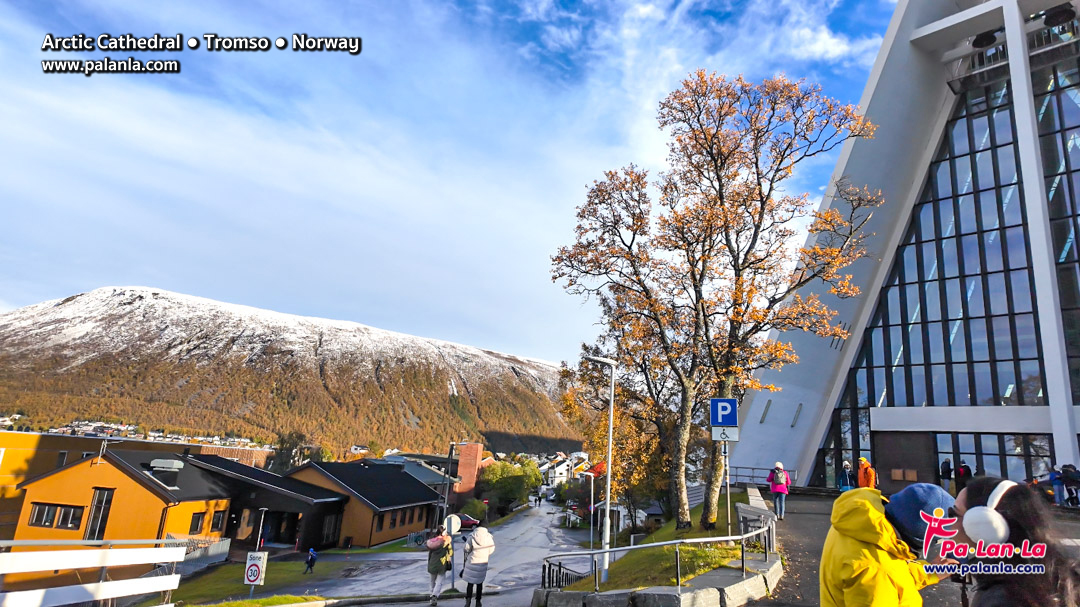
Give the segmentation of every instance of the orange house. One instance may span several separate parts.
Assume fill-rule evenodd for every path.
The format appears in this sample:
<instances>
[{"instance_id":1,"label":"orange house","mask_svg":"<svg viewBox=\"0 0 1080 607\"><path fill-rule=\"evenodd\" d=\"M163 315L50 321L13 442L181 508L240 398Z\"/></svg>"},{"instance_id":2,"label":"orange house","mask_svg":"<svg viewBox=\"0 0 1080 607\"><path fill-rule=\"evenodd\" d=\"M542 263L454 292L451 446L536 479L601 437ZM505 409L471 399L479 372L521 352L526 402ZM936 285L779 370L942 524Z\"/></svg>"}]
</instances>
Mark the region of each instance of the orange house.
<instances>
[{"instance_id":1,"label":"orange house","mask_svg":"<svg viewBox=\"0 0 1080 607\"><path fill-rule=\"evenodd\" d=\"M147 451L108 451L101 455L90 455L17 485L25 494L15 532L15 540L83 540L200 538L215 539L224 536L230 503L228 488L221 479L173 454ZM86 577L77 571L51 575L38 573L5 576L5 589L17 589L21 582L37 581L32 587L41 586L40 579L43 575L54 578L48 585L61 585Z\"/></svg>"},{"instance_id":2,"label":"orange house","mask_svg":"<svg viewBox=\"0 0 1080 607\"><path fill-rule=\"evenodd\" d=\"M187 452L194 454L212 454L239 461L250 466L263 467L272 451L266 450L198 444L188 444L104 437L72 436L67 435L4 431L0 431L0 540L13 540L17 521L22 509L24 492L17 488L23 482L100 452L103 441L108 440L110 448L125 451L147 451L165 454Z\"/></svg>"},{"instance_id":3,"label":"orange house","mask_svg":"<svg viewBox=\"0 0 1080 607\"><path fill-rule=\"evenodd\" d=\"M440 495L404 469L404 465L397 463L370 463L360 460L346 463L310 462L289 473L288 477L348 495L350 499L345 505L340 533L342 546L369 547L406 537L410 533L424 530L433 526L436 506L440 500Z\"/></svg>"}]
</instances>

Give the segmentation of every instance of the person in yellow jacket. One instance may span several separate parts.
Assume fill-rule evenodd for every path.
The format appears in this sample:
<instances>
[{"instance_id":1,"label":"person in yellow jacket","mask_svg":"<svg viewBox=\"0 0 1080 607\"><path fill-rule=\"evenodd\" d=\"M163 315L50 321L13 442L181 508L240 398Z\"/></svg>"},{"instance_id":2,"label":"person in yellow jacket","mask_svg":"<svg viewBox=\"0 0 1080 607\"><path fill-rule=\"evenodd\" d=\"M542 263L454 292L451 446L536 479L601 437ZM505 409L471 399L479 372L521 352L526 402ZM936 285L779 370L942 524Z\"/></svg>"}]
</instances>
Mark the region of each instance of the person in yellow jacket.
<instances>
[{"instance_id":1,"label":"person in yellow jacket","mask_svg":"<svg viewBox=\"0 0 1080 607\"><path fill-rule=\"evenodd\" d=\"M831 526L825 542L819 568L820 607L920 607L923 603L919 590L938 581L942 578L927 574L923 568L929 562L942 563L937 556L930 561L920 559L913 550L922 550L921 541L927 527L918 514L919 510L932 514L939 509L942 517L952 504L952 498L937 485L920 484L909 487L895 495L888 516L885 509L888 502L877 489L861 488L845 492L834 502L831 518Z\"/></svg>"},{"instance_id":2,"label":"person in yellow jacket","mask_svg":"<svg viewBox=\"0 0 1080 607\"><path fill-rule=\"evenodd\" d=\"M859 468L857 474L858 478L857 480L859 487L866 488L877 488L877 476L876 471L865 457L859 457Z\"/></svg>"}]
</instances>

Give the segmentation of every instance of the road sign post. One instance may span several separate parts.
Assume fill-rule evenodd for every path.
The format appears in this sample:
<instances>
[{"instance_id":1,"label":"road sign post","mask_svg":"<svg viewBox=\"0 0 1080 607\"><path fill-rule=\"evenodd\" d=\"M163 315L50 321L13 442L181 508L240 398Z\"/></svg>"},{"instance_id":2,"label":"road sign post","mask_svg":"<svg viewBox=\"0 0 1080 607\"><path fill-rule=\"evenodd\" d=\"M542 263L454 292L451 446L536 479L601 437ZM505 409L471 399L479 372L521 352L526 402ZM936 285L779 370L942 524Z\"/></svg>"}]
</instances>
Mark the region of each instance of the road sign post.
<instances>
[{"instance_id":1,"label":"road sign post","mask_svg":"<svg viewBox=\"0 0 1080 607\"><path fill-rule=\"evenodd\" d=\"M727 516L727 534L731 536L731 505L730 482L730 462L728 458L728 443L739 441L738 410L738 400L733 398L715 398L710 400L710 422L713 441L721 442L721 454L724 460L725 472L724 484L726 488Z\"/></svg>"},{"instance_id":2,"label":"road sign post","mask_svg":"<svg viewBox=\"0 0 1080 607\"><path fill-rule=\"evenodd\" d=\"M244 583L250 585L250 590L249 597L253 595L255 585L264 585L265 569L268 558L268 552L249 552L247 555L246 565L244 571Z\"/></svg>"}]
</instances>

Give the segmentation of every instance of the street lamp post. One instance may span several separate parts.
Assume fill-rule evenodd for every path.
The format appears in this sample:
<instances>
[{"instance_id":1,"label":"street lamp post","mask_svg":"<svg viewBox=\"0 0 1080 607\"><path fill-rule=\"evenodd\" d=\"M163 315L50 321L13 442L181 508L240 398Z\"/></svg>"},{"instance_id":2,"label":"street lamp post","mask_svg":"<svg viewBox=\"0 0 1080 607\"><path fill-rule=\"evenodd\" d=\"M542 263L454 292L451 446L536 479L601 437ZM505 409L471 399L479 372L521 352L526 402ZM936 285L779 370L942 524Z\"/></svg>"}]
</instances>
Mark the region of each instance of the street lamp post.
<instances>
[{"instance_id":1,"label":"street lamp post","mask_svg":"<svg viewBox=\"0 0 1080 607\"><path fill-rule=\"evenodd\" d=\"M586 356L584 360L609 366L611 374L609 405L608 436L606 467L606 480L604 528L602 536L602 547L606 552L610 547L610 535L611 531L610 514L610 509L612 498L611 491L612 471L613 467L612 456L613 433L614 397L616 361L600 357ZM606 582L608 578L608 571L610 559L610 553L604 552L601 571L601 582Z\"/></svg>"}]
</instances>

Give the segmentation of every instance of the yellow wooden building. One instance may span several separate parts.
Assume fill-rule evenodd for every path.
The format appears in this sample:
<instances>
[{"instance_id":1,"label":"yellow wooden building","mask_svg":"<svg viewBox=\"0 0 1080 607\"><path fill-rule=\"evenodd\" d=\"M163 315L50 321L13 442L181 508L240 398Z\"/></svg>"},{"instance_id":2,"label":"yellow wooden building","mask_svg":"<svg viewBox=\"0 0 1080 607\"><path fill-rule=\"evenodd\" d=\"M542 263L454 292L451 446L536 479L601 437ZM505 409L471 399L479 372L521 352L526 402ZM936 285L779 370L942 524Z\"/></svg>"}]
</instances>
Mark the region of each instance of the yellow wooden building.
<instances>
[{"instance_id":1,"label":"yellow wooden building","mask_svg":"<svg viewBox=\"0 0 1080 607\"><path fill-rule=\"evenodd\" d=\"M348 495L352 498L344 505L344 516L340 530L341 544L359 547L369 547L405 537L410 533L424 530L434 526L436 509L441 495L407 472L402 464L388 463L377 464L360 461L345 463L311 462L289 473L289 477Z\"/></svg>"},{"instance_id":2,"label":"yellow wooden building","mask_svg":"<svg viewBox=\"0 0 1080 607\"><path fill-rule=\"evenodd\" d=\"M25 481L17 486L25 494L15 530L15 540L112 540L189 538L218 539L224 536L229 514L229 489L222 479L174 454L145 451L122 451L106 450L103 455L89 454L54 470ZM34 587L40 586L41 573L5 576L4 589L16 589L21 585L33 582ZM81 572L56 572L48 585L60 585L83 580ZM47 547L23 547L19 550L55 549Z\"/></svg>"}]
</instances>

